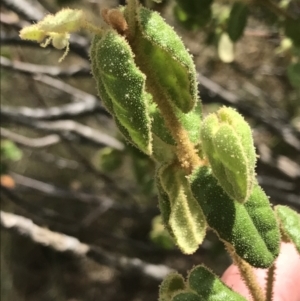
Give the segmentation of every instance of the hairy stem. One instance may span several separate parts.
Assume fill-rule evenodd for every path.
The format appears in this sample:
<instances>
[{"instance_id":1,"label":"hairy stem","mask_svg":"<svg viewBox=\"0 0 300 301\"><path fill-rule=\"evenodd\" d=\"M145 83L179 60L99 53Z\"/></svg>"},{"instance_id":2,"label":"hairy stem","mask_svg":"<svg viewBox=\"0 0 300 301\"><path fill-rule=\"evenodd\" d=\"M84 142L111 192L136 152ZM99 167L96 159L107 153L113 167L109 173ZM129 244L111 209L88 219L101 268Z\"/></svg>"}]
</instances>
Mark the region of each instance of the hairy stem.
<instances>
[{"instance_id":1,"label":"hairy stem","mask_svg":"<svg viewBox=\"0 0 300 301\"><path fill-rule=\"evenodd\" d=\"M186 170L187 174L191 174L192 170L204 164L199 157L195 148L193 144L190 140L187 132L183 127L175 114L172 106L158 87L148 81L148 85L147 86L151 92L153 98L157 105L164 119L165 123L176 143L176 149L178 160L182 168Z\"/></svg>"},{"instance_id":2,"label":"hairy stem","mask_svg":"<svg viewBox=\"0 0 300 301\"><path fill-rule=\"evenodd\" d=\"M272 301L273 299L273 289L275 280L275 276L276 264L274 263L268 270L267 278L266 289L266 301Z\"/></svg>"},{"instance_id":3,"label":"hairy stem","mask_svg":"<svg viewBox=\"0 0 300 301\"><path fill-rule=\"evenodd\" d=\"M136 10L138 5L136 0L127 0L127 11L126 13L128 25L129 31L128 35L128 39L131 40L135 37L136 27Z\"/></svg>"},{"instance_id":4,"label":"hairy stem","mask_svg":"<svg viewBox=\"0 0 300 301\"><path fill-rule=\"evenodd\" d=\"M265 301L264 293L263 292L254 274L251 266L237 255L234 250L232 246L227 243L225 243L227 249L230 255L234 262L238 267L242 278L245 283L247 286L252 297L254 301Z\"/></svg>"},{"instance_id":5,"label":"hairy stem","mask_svg":"<svg viewBox=\"0 0 300 301\"><path fill-rule=\"evenodd\" d=\"M100 28L87 21L84 22L82 27L87 30L95 34L102 34L103 32L104 31Z\"/></svg>"}]
</instances>

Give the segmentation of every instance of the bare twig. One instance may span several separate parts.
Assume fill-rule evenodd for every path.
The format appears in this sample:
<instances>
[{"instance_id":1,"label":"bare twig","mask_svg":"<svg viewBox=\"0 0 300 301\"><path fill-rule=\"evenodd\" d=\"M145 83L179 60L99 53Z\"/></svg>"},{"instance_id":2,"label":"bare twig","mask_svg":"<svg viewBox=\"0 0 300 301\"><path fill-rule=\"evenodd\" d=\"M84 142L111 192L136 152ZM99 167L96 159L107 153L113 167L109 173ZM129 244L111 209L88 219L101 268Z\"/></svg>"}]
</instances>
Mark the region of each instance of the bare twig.
<instances>
[{"instance_id":1,"label":"bare twig","mask_svg":"<svg viewBox=\"0 0 300 301\"><path fill-rule=\"evenodd\" d=\"M69 94L77 101L72 103L59 106L53 106L49 108L38 108L20 107L16 107L2 106L1 109L4 115L16 118L27 118L41 120L56 120L70 118L74 118L85 115L97 113L110 117L107 111L101 105L100 100L94 96L90 94L86 93L67 84L62 81L46 76L34 76L34 80L42 82L54 88Z\"/></svg>"},{"instance_id":2,"label":"bare twig","mask_svg":"<svg viewBox=\"0 0 300 301\"><path fill-rule=\"evenodd\" d=\"M36 75L32 77L35 79L33 80L40 82L70 95L77 101L81 100L84 101L84 108L82 108L82 110L93 111L98 111L108 116L112 115L108 114L104 107L100 105L100 100L96 97L93 95L76 88L68 84L63 81L49 76L43 75ZM68 110L73 109L68 107ZM78 107L78 111L80 112L80 110ZM79 113L75 113L73 114L77 114Z\"/></svg>"},{"instance_id":3,"label":"bare twig","mask_svg":"<svg viewBox=\"0 0 300 301\"><path fill-rule=\"evenodd\" d=\"M51 196L56 197L67 199L75 199L87 204L100 205L103 207L103 210L107 210L108 208L112 208L116 209L125 210L130 208L128 204L124 205L120 203L115 202L110 198L106 196L102 196L100 197L96 195L89 194L78 191L73 191L62 189L52 184L47 183L21 175L15 173L11 173L12 177L17 185L38 191ZM130 209L134 210L134 208Z\"/></svg>"},{"instance_id":4,"label":"bare twig","mask_svg":"<svg viewBox=\"0 0 300 301\"><path fill-rule=\"evenodd\" d=\"M71 120L61 120L63 121L43 122L43 121L33 124L36 128L41 129L48 131L61 132L61 133L66 132L74 133L79 136L103 146L103 145L111 147L118 150L124 150L124 144L111 136L106 134L87 126Z\"/></svg>"},{"instance_id":5,"label":"bare twig","mask_svg":"<svg viewBox=\"0 0 300 301\"><path fill-rule=\"evenodd\" d=\"M72 219L65 215L62 216L61 214L49 208L40 207L32 202L29 202L21 197L20 197L12 190L5 187L1 185L1 193L7 197L8 197L11 202L18 207L34 218L36 218L41 222L45 223L45 220L50 221L56 225L59 225L59 227L63 226L65 228L68 224L73 226L75 221L76 220Z\"/></svg>"},{"instance_id":6,"label":"bare twig","mask_svg":"<svg viewBox=\"0 0 300 301\"><path fill-rule=\"evenodd\" d=\"M275 155L270 148L266 145L262 143L260 143L256 146L259 154L259 160L264 164L268 165L273 168L280 172L283 175L291 180L293 180L300 179L300 165L289 158L285 156L279 155Z\"/></svg>"},{"instance_id":7,"label":"bare twig","mask_svg":"<svg viewBox=\"0 0 300 301\"><path fill-rule=\"evenodd\" d=\"M71 52L77 55L86 61L90 60L89 59L89 51L88 51L90 44L90 40L87 39L81 36L80 35L72 34L70 38L70 52ZM0 40L2 46L7 45L38 48L41 50L43 50L38 43L27 40L22 40L17 36L11 36L4 33L4 31L1 31L1 35ZM9 26L11 27L9 28L14 28L15 30L19 30L23 27L23 22L19 22ZM52 49L56 50L53 46L49 45ZM1 21L1 23L5 23L2 20Z\"/></svg>"},{"instance_id":8,"label":"bare twig","mask_svg":"<svg viewBox=\"0 0 300 301\"><path fill-rule=\"evenodd\" d=\"M80 257L88 257L96 262L109 265L124 270L130 270L154 280L159 281L172 271L170 268L164 265L158 265L147 263L137 258L130 258L123 256L117 256L107 252L97 246L90 245L80 242L77 238L47 229L34 224L32 220L19 215L18 215L2 211L0 213L1 223L1 227L6 230L12 231L19 235L27 237L35 243L48 247L59 252L67 252Z\"/></svg>"},{"instance_id":9,"label":"bare twig","mask_svg":"<svg viewBox=\"0 0 300 301\"><path fill-rule=\"evenodd\" d=\"M270 198L273 204L285 204L293 207L298 209L299 211L300 207L300 201L299 192L298 194L292 193L288 193L285 191L278 189L274 188L274 184L272 187L264 186L264 189L266 193Z\"/></svg>"},{"instance_id":10,"label":"bare twig","mask_svg":"<svg viewBox=\"0 0 300 301\"><path fill-rule=\"evenodd\" d=\"M32 2L34 1L26 0L2 0L1 4L10 9L27 20L28 21L32 22L33 21L37 21L43 18L48 12L48 11L44 9L44 7L40 5L37 1Z\"/></svg>"},{"instance_id":11,"label":"bare twig","mask_svg":"<svg viewBox=\"0 0 300 301\"><path fill-rule=\"evenodd\" d=\"M44 163L56 166L59 169L68 169L79 172L83 172L84 170L77 161L70 159L65 158L55 154L42 150L32 152L29 150L32 159L40 161Z\"/></svg>"},{"instance_id":12,"label":"bare twig","mask_svg":"<svg viewBox=\"0 0 300 301\"><path fill-rule=\"evenodd\" d=\"M86 115L97 113L103 114L107 116L108 114L100 105L96 99L92 98L88 98L83 101L76 102L64 105L58 106L54 106L47 108L41 108L17 107L1 106L1 113L4 117L19 118L28 118L36 120L57 120L69 118L74 118Z\"/></svg>"},{"instance_id":13,"label":"bare twig","mask_svg":"<svg viewBox=\"0 0 300 301\"><path fill-rule=\"evenodd\" d=\"M39 138L30 138L11 132L11 131L4 128L1 128L1 132L0 133L2 138L5 138L11 140L16 143L21 145L24 146L32 148L41 148L48 147L55 144L59 143L61 140L59 136L54 134Z\"/></svg>"},{"instance_id":14,"label":"bare twig","mask_svg":"<svg viewBox=\"0 0 300 301\"><path fill-rule=\"evenodd\" d=\"M109 146L115 149L120 150L124 150L124 144L115 138L109 135L100 132L100 131L79 123L71 120L51 121L40 121L34 120L27 118L14 118L5 114L2 110L1 115L7 119L14 121L16 123L41 130L49 132L57 133L68 140L72 139L72 135L76 137L82 138L94 144L102 146Z\"/></svg>"},{"instance_id":15,"label":"bare twig","mask_svg":"<svg viewBox=\"0 0 300 301\"><path fill-rule=\"evenodd\" d=\"M1 30L0 35L0 42L2 47L5 46L14 46L27 47L40 48L39 44L38 44L35 42L28 40L22 40L18 37L14 36L10 36L5 33L5 32Z\"/></svg>"},{"instance_id":16,"label":"bare twig","mask_svg":"<svg viewBox=\"0 0 300 301\"><path fill-rule=\"evenodd\" d=\"M0 64L1 62L1 67L19 72L27 75L42 74L51 76L68 77L86 76L90 76L90 69L74 65L74 66L67 68L62 68L57 66L41 65L34 64L17 61L12 61L2 56L1 55Z\"/></svg>"}]
</instances>

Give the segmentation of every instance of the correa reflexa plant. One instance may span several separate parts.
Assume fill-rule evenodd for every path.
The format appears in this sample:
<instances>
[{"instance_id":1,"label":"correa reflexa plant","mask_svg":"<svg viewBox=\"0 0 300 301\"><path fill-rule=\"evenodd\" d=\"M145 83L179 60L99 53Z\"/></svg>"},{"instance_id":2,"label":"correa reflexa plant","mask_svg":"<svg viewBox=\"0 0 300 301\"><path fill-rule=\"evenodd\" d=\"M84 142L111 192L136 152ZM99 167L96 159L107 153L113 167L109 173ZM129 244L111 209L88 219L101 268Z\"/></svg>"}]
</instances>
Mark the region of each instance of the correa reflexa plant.
<instances>
[{"instance_id":1,"label":"correa reflexa plant","mask_svg":"<svg viewBox=\"0 0 300 301\"><path fill-rule=\"evenodd\" d=\"M102 17L107 24L106 28L98 28L87 21L84 12L80 10L64 9L54 15L48 15L42 21L21 30L20 35L22 39L35 40L45 47L51 43L58 49L66 49L62 59L67 55L70 33L82 29L86 29L94 33L90 54L92 72L102 101L113 117L120 131L129 142L156 162L157 168L155 178L158 190L159 207L164 225L182 252L186 254L193 254L202 242L208 229L213 230L225 245L234 263L239 267L241 274L255 301L272 300L272 281L267 281L267 286L263 292L252 273L252 267L269 269L268 278L273 279L281 241L291 241L300 253L300 216L288 207L278 206L273 209L266 195L258 183L255 176L256 156L250 127L241 115L233 109L224 107L204 118L202 114L201 102L198 95L195 65L191 56L176 33L163 19L159 14L143 7L135 0L128 0L126 6L102 11ZM188 301L247 300L227 287L208 267L201 265L193 268L185 280L179 273L172 273L160 284L159 301Z\"/></svg>"}]
</instances>

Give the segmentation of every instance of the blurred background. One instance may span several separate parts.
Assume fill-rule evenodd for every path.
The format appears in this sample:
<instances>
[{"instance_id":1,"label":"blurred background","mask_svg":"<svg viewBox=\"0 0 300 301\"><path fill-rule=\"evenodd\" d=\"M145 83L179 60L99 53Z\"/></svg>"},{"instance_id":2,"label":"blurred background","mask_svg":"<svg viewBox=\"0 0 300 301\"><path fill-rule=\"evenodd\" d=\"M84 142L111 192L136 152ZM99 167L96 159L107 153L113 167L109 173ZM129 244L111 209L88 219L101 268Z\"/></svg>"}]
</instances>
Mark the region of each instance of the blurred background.
<instances>
[{"instance_id":1,"label":"blurred background","mask_svg":"<svg viewBox=\"0 0 300 301\"><path fill-rule=\"evenodd\" d=\"M154 182L155 165L150 160L123 140L97 94L89 65L89 49L91 35L84 31L72 35L69 54L61 64L57 63L63 52L49 47L45 49L29 41L21 41L17 35L20 29L41 19L45 14L57 12L61 7L83 8L92 22L101 26L100 9L125 5L123 0L1 0L1 246L1 301L103 301L117 300L122 301L157 300L159 283L172 268L185 274L193 265L205 263L219 276L230 263L223 246L212 232L208 233L204 243L195 254L188 256L181 254L165 231L160 221ZM168 0L159 4L144 0L144 5L160 12L170 25L174 27L194 57L198 74L200 94L205 115L223 105L235 107L252 126L256 148L259 156L257 167L258 179L273 204L285 204L300 212L300 0L247 0L239 2L220 0Z\"/></svg>"}]
</instances>

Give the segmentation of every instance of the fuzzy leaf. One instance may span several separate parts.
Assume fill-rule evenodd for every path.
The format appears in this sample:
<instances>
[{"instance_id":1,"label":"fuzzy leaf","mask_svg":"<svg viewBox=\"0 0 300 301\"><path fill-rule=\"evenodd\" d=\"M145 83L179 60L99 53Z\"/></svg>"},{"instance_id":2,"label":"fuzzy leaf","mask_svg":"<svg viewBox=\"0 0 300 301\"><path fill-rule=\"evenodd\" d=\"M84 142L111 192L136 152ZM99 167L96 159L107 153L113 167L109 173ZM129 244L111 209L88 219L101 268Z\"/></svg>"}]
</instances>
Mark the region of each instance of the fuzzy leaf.
<instances>
[{"instance_id":1,"label":"fuzzy leaf","mask_svg":"<svg viewBox=\"0 0 300 301\"><path fill-rule=\"evenodd\" d=\"M114 113L114 109L112 101L106 90L101 77L99 69L96 63L93 63L93 59L91 58L96 58L97 53L98 41L99 43L102 37L99 35L95 35L93 40L92 43L90 51L90 56L92 61L91 66L93 75L96 82L97 88L98 93L106 108L110 113L113 117L120 131L125 138L134 145L136 146L134 142L129 134L127 130L120 122L117 117Z\"/></svg>"},{"instance_id":2,"label":"fuzzy leaf","mask_svg":"<svg viewBox=\"0 0 300 301\"><path fill-rule=\"evenodd\" d=\"M152 219L152 228L149 234L149 237L153 243L160 247L164 249L173 249L175 248L174 241L170 236L170 235L162 222L162 217L163 216L159 215Z\"/></svg>"},{"instance_id":3,"label":"fuzzy leaf","mask_svg":"<svg viewBox=\"0 0 300 301\"><path fill-rule=\"evenodd\" d=\"M158 192L159 207L162 219L162 221L165 227L168 231L173 239L175 240L175 237L171 228L169 224L169 222L171 211L171 203L168 195L165 191L162 185L159 175L159 169L156 176L156 184Z\"/></svg>"},{"instance_id":4,"label":"fuzzy leaf","mask_svg":"<svg viewBox=\"0 0 300 301\"><path fill-rule=\"evenodd\" d=\"M65 33L73 32L77 31L82 27L84 20L84 14L82 10L66 8L61 10L54 15L48 15L41 21L37 23L38 27L42 30L46 32Z\"/></svg>"},{"instance_id":5,"label":"fuzzy leaf","mask_svg":"<svg viewBox=\"0 0 300 301\"><path fill-rule=\"evenodd\" d=\"M164 279L160 286L159 295L159 301L168 301L172 300L172 297L179 291L180 291L184 290L186 286L185 283L184 279L181 274L175 273L171 273Z\"/></svg>"},{"instance_id":6,"label":"fuzzy leaf","mask_svg":"<svg viewBox=\"0 0 300 301\"><path fill-rule=\"evenodd\" d=\"M183 292L179 293L172 298L172 301L202 301L202 299L196 294L192 292Z\"/></svg>"},{"instance_id":7,"label":"fuzzy leaf","mask_svg":"<svg viewBox=\"0 0 300 301\"><path fill-rule=\"evenodd\" d=\"M224 301L222 300L231 301L246 301L246 299L237 293L233 291L228 287L215 275L209 270L203 266L197 266L191 270L188 276L188 285L190 289L196 292L201 298L201 300L210 301Z\"/></svg>"},{"instance_id":8,"label":"fuzzy leaf","mask_svg":"<svg viewBox=\"0 0 300 301\"><path fill-rule=\"evenodd\" d=\"M152 150L151 141L151 122L148 110L149 103L151 96L145 92L145 76L138 68L135 64L132 51L124 38L113 30L109 30L101 36L96 37L93 41L91 51L91 58L93 74L97 84L98 92L109 110L115 118L120 129L127 139L147 154L151 154Z\"/></svg>"},{"instance_id":9,"label":"fuzzy leaf","mask_svg":"<svg viewBox=\"0 0 300 301\"><path fill-rule=\"evenodd\" d=\"M159 14L142 7L137 10L138 30L134 40L131 44L135 54L137 63L141 69L147 76L147 80L165 95L171 103L179 108L182 112L186 113L192 110L195 104L198 100L198 95L195 66L191 56L186 49L182 41L172 28L165 22Z\"/></svg>"},{"instance_id":10,"label":"fuzzy leaf","mask_svg":"<svg viewBox=\"0 0 300 301\"><path fill-rule=\"evenodd\" d=\"M239 40L243 34L244 30L246 26L248 15L248 7L245 3L241 2L235 2L232 7L231 10L228 22L227 32L230 38L233 42L235 42Z\"/></svg>"},{"instance_id":11,"label":"fuzzy leaf","mask_svg":"<svg viewBox=\"0 0 300 301\"><path fill-rule=\"evenodd\" d=\"M229 196L241 203L247 201L252 190L255 177L255 172L256 156L252 136L251 129L247 123L241 115L237 113L234 109L223 107L215 114L211 114L204 119L201 134L201 138L204 152L208 159L214 174L218 180L223 189L227 192Z\"/></svg>"},{"instance_id":12,"label":"fuzzy leaf","mask_svg":"<svg viewBox=\"0 0 300 301\"><path fill-rule=\"evenodd\" d=\"M233 246L238 255L254 267L267 268L273 263L279 252L280 235L279 230L274 214L267 197L257 183L255 185L251 194L248 200L245 204L241 204L232 200L218 184L210 169L206 167L202 167L195 171L190 178L192 192L202 209L206 218L209 227L216 231L219 237Z\"/></svg>"},{"instance_id":13,"label":"fuzzy leaf","mask_svg":"<svg viewBox=\"0 0 300 301\"><path fill-rule=\"evenodd\" d=\"M183 127L186 131L192 143L199 144L200 139L200 135L202 115L202 110L201 103L197 102L193 110L185 114L179 110L175 108L174 109L177 118L180 122ZM152 132L163 141L167 144L175 146L176 144L174 140L166 126L162 116L157 108L151 111L152 123Z\"/></svg>"},{"instance_id":14,"label":"fuzzy leaf","mask_svg":"<svg viewBox=\"0 0 300 301\"><path fill-rule=\"evenodd\" d=\"M176 151L175 147L171 145L166 143L157 136L154 134L152 134L153 142L153 146L152 153L151 157L158 163L163 164L167 162L172 162L176 157Z\"/></svg>"},{"instance_id":15,"label":"fuzzy leaf","mask_svg":"<svg viewBox=\"0 0 300 301\"><path fill-rule=\"evenodd\" d=\"M34 25L27 26L23 28L20 32L20 38L24 40L29 40L36 41L39 43L40 43L46 38L47 34L45 31L41 30L37 24L32 24Z\"/></svg>"},{"instance_id":16,"label":"fuzzy leaf","mask_svg":"<svg viewBox=\"0 0 300 301\"><path fill-rule=\"evenodd\" d=\"M290 208L286 206L277 205L275 208L275 211L279 221L280 225L280 227L285 237L287 237L295 246L299 253L300 255L300 215Z\"/></svg>"},{"instance_id":17,"label":"fuzzy leaf","mask_svg":"<svg viewBox=\"0 0 300 301\"><path fill-rule=\"evenodd\" d=\"M159 169L158 174L162 188L164 192L164 200L166 205L166 196L169 200L168 204L170 209L169 214L167 206L165 206L163 215L163 220L166 221L167 215L169 215L168 224L172 232L171 232L177 244L183 253L190 254L196 251L200 243L202 243L206 233L206 222L201 208L193 196L191 192L189 184L182 170L174 164L170 165L164 165Z\"/></svg>"},{"instance_id":18,"label":"fuzzy leaf","mask_svg":"<svg viewBox=\"0 0 300 301\"><path fill-rule=\"evenodd\" d=\"M225 63L232 63L234 60L235 56L234 45L230 38L228 34L224 32L225 33L222 33L219 39L218 46L218 54L221 61Z\"/></svg>"}]
</instances>

